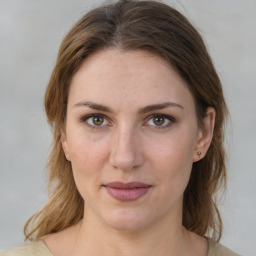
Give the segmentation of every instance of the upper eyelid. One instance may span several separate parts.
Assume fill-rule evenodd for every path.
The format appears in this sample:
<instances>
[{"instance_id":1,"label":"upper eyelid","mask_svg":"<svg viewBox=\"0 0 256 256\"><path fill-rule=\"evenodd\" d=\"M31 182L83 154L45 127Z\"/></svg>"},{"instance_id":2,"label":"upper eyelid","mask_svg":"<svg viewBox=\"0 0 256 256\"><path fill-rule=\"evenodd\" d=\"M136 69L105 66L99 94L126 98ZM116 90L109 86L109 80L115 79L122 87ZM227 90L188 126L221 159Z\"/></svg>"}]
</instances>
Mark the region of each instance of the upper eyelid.
<instances>
[{"instance_id":1,"label":"upper eyelid","mask_svg":"<svg viewBox=\"0 0 256 256\"><path fill-rule=\"evenodd\" d=\"M83 116L79 119L84 119L85 120L91 117L97 116L101 116L102 117L107 118L105 114L99 113L89 113L91 114L81 115Z\"/></svg>"},{"instance_id":2,"label":"upper eyelid","mask_svg":"<svg viewBox=\"0 0 256 256\"><path fill-rule=\"evenodd\" d=\"M175 121L176 119L174 117L167 114L157 113L153 114L152 114L146 117L144 120L148 120L152 118L153 117L158 116L162 116L167 119L171 121Z\"/></svg>"},{"instance_id":3,"label":"upper eyelid","mask_svg":"<svg viewBox=\"0 0 256 256\"><path fill-rule=\"evenodd\" d=\"M80 120L82 122L84 122L89 119L89 118L98 116L102 117L106 120L109 120L108 116L107 118L106 115L99 113L91 113L93 114L88 114L81 117Z\"/></svg>"}]
</instances>

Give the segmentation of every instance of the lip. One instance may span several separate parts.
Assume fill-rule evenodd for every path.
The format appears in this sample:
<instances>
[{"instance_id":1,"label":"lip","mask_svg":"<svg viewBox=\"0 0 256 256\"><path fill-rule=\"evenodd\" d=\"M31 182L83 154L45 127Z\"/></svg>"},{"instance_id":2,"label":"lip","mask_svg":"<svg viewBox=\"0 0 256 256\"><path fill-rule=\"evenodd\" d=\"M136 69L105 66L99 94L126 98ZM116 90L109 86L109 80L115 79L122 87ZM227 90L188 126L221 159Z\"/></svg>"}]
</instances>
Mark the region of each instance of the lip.
<instances>
[{"instance_id":1,"label":"lip","mask_svg":"<svg viewBox=\"0 0 256 256\"><path fill-rule=\"evenodd\" d=\"M104 187L110 196L119 201L125 202L129 201L133 201L137 200L143 196L151 189L152 185L140 182L133 182L125 183L117 181L118 182L112 182L105 185L104 186Z\"/></svg>"}]
</instances>

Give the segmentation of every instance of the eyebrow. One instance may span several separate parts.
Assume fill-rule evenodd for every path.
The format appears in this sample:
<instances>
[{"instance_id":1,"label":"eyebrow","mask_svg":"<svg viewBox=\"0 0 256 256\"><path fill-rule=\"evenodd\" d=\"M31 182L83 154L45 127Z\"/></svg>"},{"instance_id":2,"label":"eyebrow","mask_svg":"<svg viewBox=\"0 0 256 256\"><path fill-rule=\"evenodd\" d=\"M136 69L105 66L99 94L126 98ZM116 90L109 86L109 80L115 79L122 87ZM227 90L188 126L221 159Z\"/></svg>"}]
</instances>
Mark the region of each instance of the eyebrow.
<instances>
[{"instance_id":1,"label":"eyebrow","mask_svg":"<svg viewBox=\"0 0 256 256\"><path fill-rule=\"evenodd\" d=\"M145 113L163 109L170 107L177 107L181 109L184 109L183 106L177 103L171 102L166 102L164 103L149 105L139 109L138 112L139 114L143 114ZM91 102L78 102L72 107L80 107L85 106L95 110L97 110L110 113L114 113L114 111L110 108L106 106L99 104Z\"/></svg>"},{"instance_id":2,"label":"eyebrow","mask_svg":"<svg viewBox=\"0 0 256 256\"><path fill-rule=\"evenodd\" d=\"M92 109L101 111L111 113L115 112L114 111L108 107L95 103L91 102L80 102L76 103L73 107L73 108L76 107L86 106Z\"/></svg>"},{"instance_id":3,"label":"eyebrow","mask_svg":"<svg viewBox=\"0 0 256 256\"><path fill-rule=\"evenodd\" d=\"M141 114L142 114L153 111L158 110L164 109L170 107L177 107L181 109L185 109L180 104L172 102L165 102L165 103L149 105L144 107L140 109L139 109L138 113Z\"/></svg>"}]
</instances>

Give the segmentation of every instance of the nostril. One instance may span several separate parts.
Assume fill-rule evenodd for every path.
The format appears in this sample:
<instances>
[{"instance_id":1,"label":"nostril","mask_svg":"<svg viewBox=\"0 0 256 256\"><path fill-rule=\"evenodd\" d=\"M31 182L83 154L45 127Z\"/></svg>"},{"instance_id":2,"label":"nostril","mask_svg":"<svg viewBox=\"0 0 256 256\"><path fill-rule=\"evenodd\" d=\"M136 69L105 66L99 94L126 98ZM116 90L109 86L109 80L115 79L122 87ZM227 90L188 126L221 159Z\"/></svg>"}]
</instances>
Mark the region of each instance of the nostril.
<instances>
[{"instance_id":1,"label":"nostril","mask_svg":"<svg viewBox=\"0 0 256 256\"><path fill-rule=\"evenodd\" d=\"M115 169L126 170L132 170L137 168L141 165L143 161L143 157L141 153L141 152L134 150L126 151L128 150L115 150L110 156L110 163Z\"/></svg>"}]
</instances>

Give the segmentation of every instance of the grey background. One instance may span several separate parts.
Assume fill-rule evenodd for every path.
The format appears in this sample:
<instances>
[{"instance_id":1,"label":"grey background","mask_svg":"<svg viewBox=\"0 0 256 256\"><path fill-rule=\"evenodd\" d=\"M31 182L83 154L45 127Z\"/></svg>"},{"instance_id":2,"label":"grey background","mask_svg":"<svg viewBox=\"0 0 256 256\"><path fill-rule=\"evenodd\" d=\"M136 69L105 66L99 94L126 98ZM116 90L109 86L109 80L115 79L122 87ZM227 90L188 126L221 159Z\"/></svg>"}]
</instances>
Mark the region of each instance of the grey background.
<instances>
[{"instance_id":1,"label":"grey background","mask_svg":"<svg viewBox=\"0 0 256 256\"><path fill-rule=\"evenodd\" d=\"M0 131L0 250L23 242L22 226L29 216L41 207L47 201L47 182L45 166L51 140L51 132L46 122L43 105L44 92L55 61L58 47L64 35L77 19L88 10L103 1L67 0L0 0ZM256 102L255 98L256 90L256 0L179 0L181 1L165 1L177 8L186 15L199 30L205 39L223 84L224 90L231 114L231 118L227 130L227 148L229 160L228 167L228 189L220 204L225 227L222 243L243 255L256 255L255 243L256 239L256 173L255 169L256 163Z\"/></svg>"}]
</instances>

